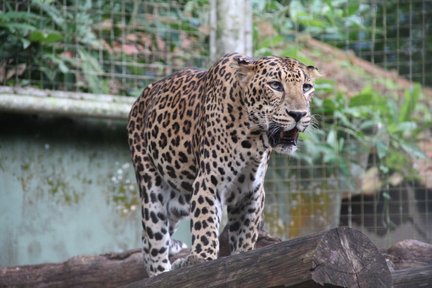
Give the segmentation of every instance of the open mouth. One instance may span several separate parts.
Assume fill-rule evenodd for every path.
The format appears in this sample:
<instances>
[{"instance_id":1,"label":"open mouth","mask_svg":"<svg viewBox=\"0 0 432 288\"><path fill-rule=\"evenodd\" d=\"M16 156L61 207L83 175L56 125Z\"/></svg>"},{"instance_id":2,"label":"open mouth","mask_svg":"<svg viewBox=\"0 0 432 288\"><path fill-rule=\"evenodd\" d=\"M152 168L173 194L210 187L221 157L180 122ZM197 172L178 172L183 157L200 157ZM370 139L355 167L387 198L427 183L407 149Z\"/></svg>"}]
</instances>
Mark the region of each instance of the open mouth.
<instances>
[{"instance_id":1,"label":"open mouth","mask_svg":"<svg viewBox=\"0 0 432 288\"><path fill-rule=\"evenodd\" d=\"M275 147L279 145L286 146L296 146L297 144L298 137L299 131L297 128L293 128L292 130L288 131L273 131L273 132L269 134L270 146Z\"/></svg>"}]
</instances>

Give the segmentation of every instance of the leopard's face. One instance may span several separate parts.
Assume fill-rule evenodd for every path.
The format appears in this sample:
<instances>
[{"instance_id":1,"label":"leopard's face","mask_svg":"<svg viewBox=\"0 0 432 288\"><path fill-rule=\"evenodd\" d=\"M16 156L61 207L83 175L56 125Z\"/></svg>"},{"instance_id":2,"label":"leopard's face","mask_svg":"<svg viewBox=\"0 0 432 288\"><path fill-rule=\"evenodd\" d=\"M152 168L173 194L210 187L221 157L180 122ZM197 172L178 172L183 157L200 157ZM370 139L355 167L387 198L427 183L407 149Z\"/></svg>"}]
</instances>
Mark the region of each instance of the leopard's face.
<instances>
[{"instance_id":1,"label":"leopard's face","mask_svg":"<svg viewBox=\"0 0 432 288\"><path fill-rule=\"evenodd\" d=\"M237 74L244 92L243 96L249 115L250 120L261 129L267 132L269 142L273 149L277 152L285 154L290 154L296 150L298 136L299 132L304 132L311 122L310 104L314 91L313 77L318 75L317 69L312 66L306 66L296 60L288 58L272 57L267 57L254 61L239 61L237 68Z\"/></svg>"}]
</instances>

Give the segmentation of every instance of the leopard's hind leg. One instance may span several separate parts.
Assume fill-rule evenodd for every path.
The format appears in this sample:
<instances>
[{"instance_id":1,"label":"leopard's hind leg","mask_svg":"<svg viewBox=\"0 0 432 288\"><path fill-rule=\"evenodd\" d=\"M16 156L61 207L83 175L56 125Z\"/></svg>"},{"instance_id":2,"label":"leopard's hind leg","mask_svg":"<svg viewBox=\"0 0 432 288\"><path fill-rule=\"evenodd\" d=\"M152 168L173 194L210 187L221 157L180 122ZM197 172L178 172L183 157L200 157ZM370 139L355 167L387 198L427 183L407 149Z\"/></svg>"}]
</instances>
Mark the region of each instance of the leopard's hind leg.
<instances>
[{"instance_id":1,"label":"leopard's hind leg","mask_svg":"<svg viewBox=\"0 0 432 288\"><path fill-rule=\"evenodd\" d=\"M149 161L146 161L147 157L143 156L142 162L136 164L137 179L139 184L141 200L142 218L143 234L142 234L144 266L147 272L150 277L171 270L171 265L169 259L171 240L167 207L168 200L170 195L168 185L164 183L161 177Z\"/></svg>"}]
</instances>

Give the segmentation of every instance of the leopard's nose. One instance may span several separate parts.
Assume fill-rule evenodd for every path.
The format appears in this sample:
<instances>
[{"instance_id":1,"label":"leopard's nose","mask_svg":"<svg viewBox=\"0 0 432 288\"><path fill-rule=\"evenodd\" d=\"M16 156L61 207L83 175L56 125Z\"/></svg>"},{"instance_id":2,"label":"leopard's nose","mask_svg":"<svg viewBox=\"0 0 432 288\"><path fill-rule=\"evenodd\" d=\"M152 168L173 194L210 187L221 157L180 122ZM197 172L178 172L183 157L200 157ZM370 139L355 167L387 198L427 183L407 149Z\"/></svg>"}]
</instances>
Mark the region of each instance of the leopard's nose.
<instances>
[{"instance_id":1,"label":"leopard's nose","mask_svg":"<svg viewBox=\"0 0 432 288\"><path fill-rule=\"evenodd\" d=\"M306 112L294 111L287 111L288 115L289 115L297 122L299 122L301 119L302 118L306 115Z\"/></svg>"}]
</instances>

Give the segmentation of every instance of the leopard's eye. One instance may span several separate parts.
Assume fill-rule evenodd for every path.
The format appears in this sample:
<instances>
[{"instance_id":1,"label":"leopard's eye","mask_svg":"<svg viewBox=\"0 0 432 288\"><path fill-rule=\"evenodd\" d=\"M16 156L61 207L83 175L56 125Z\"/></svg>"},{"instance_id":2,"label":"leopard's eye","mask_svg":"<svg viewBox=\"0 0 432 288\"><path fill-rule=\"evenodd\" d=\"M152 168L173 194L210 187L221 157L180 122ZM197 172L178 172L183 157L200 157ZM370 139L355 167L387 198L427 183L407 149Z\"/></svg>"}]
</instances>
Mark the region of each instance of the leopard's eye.
<instances>
[{"instance_id":1,"label":"leopard's eye","mask_svg":"<svg viewBox=\"0 0 432 288\"><path fill-rule=\"evenodd\" d=\"M305 93L311 90L313 87L311 84L304 84L303 87L303 92Z\"/></svg>"},{"instance_id":2,"label":"leopard's eye","mask_svg":"<svg viewBox=\"0 0 432 288\"><path fill-rule=\"evenodd\" d=\"M267 84L273 89L280 92L283 92L284 90L282 83L278 81L272 81Z\"/></svg>"}]
</instances>

